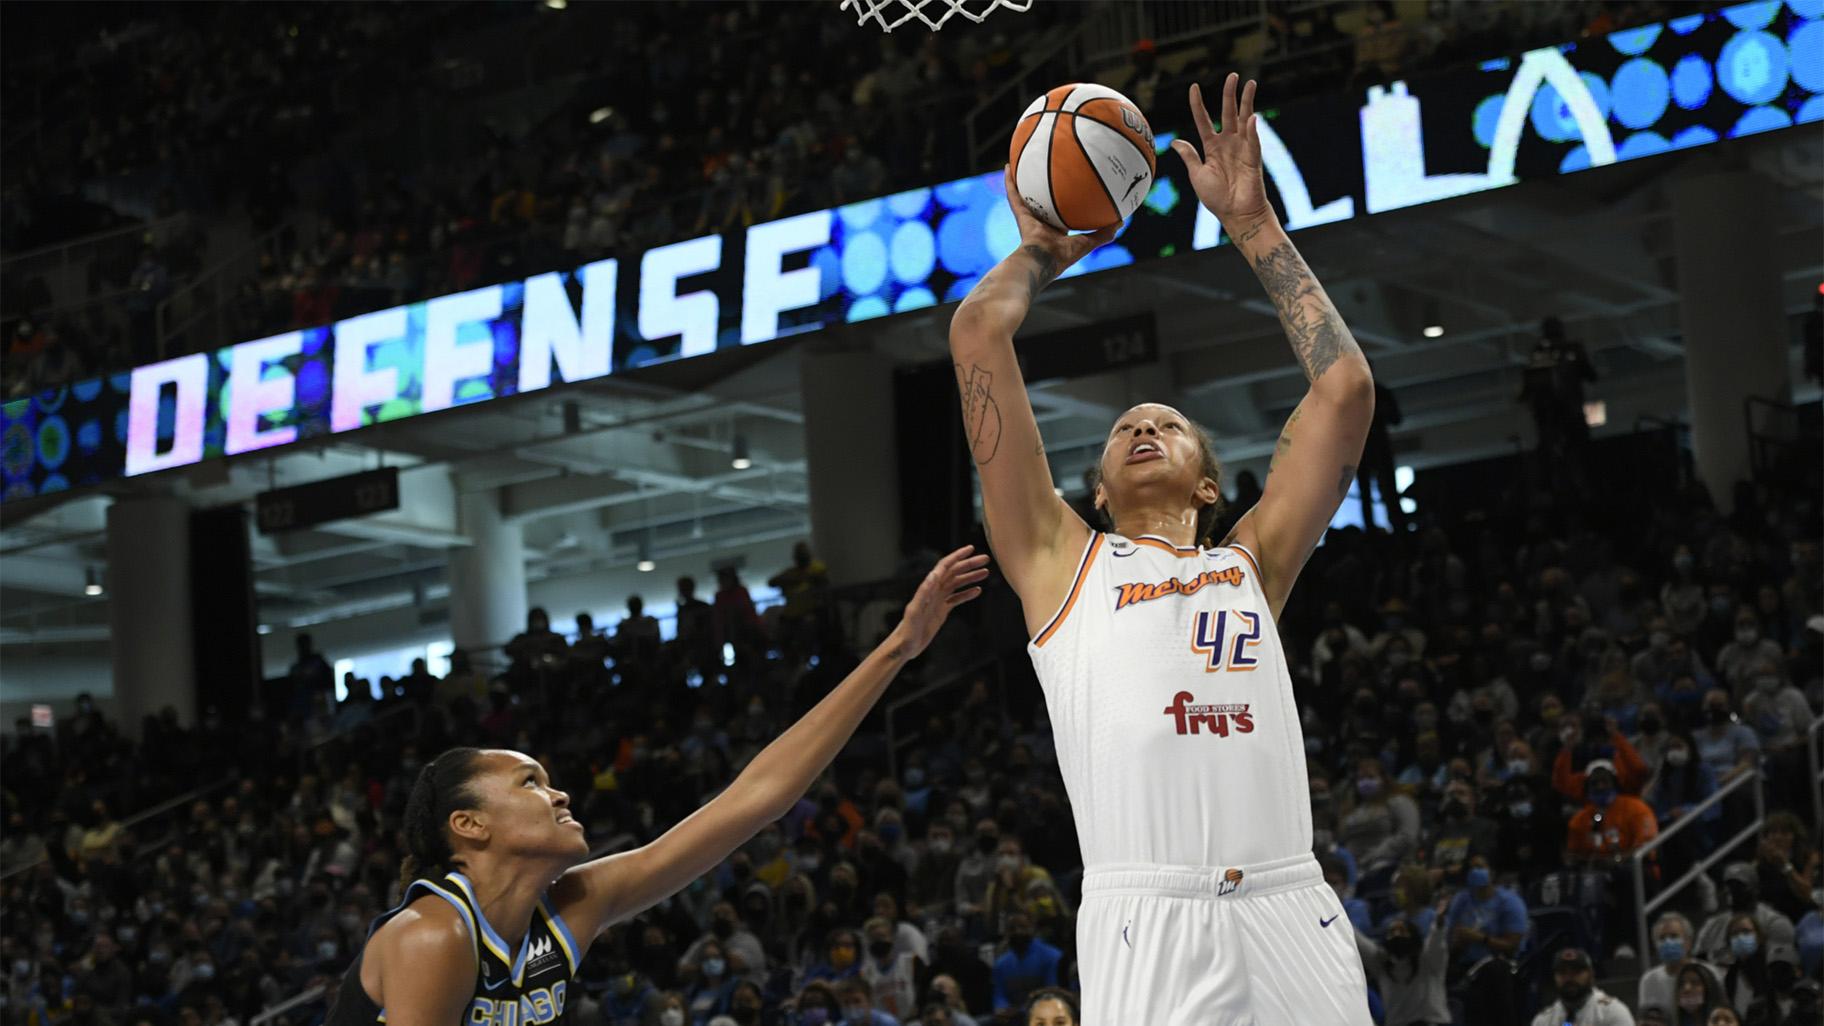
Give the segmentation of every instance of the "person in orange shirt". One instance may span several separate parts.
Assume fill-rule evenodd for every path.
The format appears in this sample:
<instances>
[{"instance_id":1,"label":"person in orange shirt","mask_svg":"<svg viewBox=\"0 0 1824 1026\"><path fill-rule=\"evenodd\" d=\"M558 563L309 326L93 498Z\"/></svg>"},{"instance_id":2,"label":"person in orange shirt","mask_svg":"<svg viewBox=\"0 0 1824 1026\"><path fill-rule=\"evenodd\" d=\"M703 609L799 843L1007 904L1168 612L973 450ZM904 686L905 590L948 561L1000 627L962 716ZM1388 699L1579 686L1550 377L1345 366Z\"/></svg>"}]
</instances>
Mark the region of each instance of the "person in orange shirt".
<instances>
[{"instance_id":1,"label":"person in orange shirt","mask_svg":"<svg viewBox=\"0 0 1824 1026\"><path fill-rule=\"evenodd\" d=\"M1593 715L1582 725L1568 715L1561 722L1560 734L1563 744L1553 762L1552 775L1552 788L1572 800L1585 801L1586 775L1589 767L1601 762L1610 765L1620 792L1638 798L1651 775L1651 769L1639 753L1612 721ZM1613 761L1606 759L1591 760L1583 772L1573 772L1577 752L1586 756L1600 743L1595 739L1605 736L1614 753ZM1583 744L1586 738L1590 741L1588 747Z\"/></svg>"},{"instance_id":2,"label":"person in orange shirt","mask_svg":"<svg viewBox=\"0 0 1824 1026\"><path fill-rule=\"evenodd\" d=\"M1574 862L1618 861L1658 835L1657 819L1650 806L1635 796L1620 793L1617 787L1615 768L1609 760L1594 760L1586 769L1585 804L1570 820L1567 837L1567 856Z\"/></svg>"}]
</instances>

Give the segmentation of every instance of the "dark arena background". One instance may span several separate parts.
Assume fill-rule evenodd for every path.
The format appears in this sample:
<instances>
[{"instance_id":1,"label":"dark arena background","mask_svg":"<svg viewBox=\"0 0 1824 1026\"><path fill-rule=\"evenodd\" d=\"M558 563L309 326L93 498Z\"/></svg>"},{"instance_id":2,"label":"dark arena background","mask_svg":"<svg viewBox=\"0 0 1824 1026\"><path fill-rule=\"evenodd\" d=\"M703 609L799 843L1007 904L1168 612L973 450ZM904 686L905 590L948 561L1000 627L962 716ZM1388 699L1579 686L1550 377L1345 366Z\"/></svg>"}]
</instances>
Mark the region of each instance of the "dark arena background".
<instances>
[{"instance_id":1,"label":"dark arena background","mask_svg":"<svg viewBox=\"0 0 1824 1026\"><path fill-rule=\"evenodd\" d=\"M0 1026L317 1026L377 917L399 903L404 809L424 763L458 744L523 751L563 790L595 856L639 850L708 802L881 642L940 555L986 538L946 335L957 303L1021 238L1000 183L1014 122L1034 96L1077 80L1120 89L1157 132L1158 175L1123 233L1042 293L1016 342L1057 492L1088 516L1087 474L1123 409L1166 401L1208 429L1223 467L1225 530L1259 498L1277 435L1308 385L1277 316L1168 144L1195 135L1186 87L1255 77L1268 196L1373 366L1377 414L1360 470L1277 622L1304 735L1315 855L1356 933L1376 1024L1816 1026L1824 942L1819 841L1824 649L1820 423L1824 232L1824 3L1549 2L971 1L934 32L897 1L489 3L4 3L0 146L0 698L8 723L0 769ZM998 570L897 679L791 811L671 897L593 939L559 1007L573 1026L973 1026L1075 1023L1076 965L1084 861L1019 603ZM479 1026L550 1022L556 1008L501 1004Z\"/></svg>"}]
</instances>

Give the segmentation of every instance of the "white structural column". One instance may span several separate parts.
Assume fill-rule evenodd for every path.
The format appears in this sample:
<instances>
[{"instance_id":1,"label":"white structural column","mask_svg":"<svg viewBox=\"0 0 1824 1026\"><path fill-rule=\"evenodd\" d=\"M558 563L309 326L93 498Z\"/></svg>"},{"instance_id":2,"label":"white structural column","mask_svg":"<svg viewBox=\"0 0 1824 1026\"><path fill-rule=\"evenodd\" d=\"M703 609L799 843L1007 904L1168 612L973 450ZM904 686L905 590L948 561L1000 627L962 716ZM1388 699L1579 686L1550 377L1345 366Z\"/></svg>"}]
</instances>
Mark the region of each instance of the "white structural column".
<instances>
[{"instance_id":1,"label":"white structural column","mask_svg":"<svg viewBox=\"0 0 1824 1026\"><path fill-rule=\"evenodd\" d=\"M114 694L120 721L129 732L137 732L144 716L158 714L166 705L175 708L180 723L189 726L196 722L196 692L190 563L190 509L184 501L168 496L148 495L118 499L107 509L107 585Z\"/></svg>"},{"instance_id":2,"label":"white structural column","mask_svg":"<svg viewBox=\"0 0 1824 1026\"><path fill-rule=\"evenodd\" d=\"M451 635L454 647L475 653L504 644L524 628L528 607L523 532L519 525L503 519L499 492L489 490L461 494L458 500L457 527L473 544L451 550L449 571Z\"/></svg>"},{"instance_id":3,"label":"white structural column","mask_svg":"<svg viewBox=\"0 0 1824 1026\"><path fill-rule=\"evenodd\" d=\"M894 410L893 364L885 358L869 352L806 352L801 363L804 431L813 549L829 568L833 585L881 579L891 574L898 564L901 526ZM932 410L934 420L952 415L948 408Z\"/></svg>"},{"instance_id":4,"label":"white structural column","mask_svg":"<svg viewBox=\"0 0 1824 1026\"><path fill-rule=\"evenodd\" d=\"M1790 375L1771 205L1777 192L1758 176L1744 171L1706 171L1678 179L1671 184L1676 240L1677 278L1696 471L1718 505L1726 511L1732 507L1734 484L1751 476L1751 465L1744 402L1750 395L1784 403L1790 401Z\"/></svg>"}]
</instances>

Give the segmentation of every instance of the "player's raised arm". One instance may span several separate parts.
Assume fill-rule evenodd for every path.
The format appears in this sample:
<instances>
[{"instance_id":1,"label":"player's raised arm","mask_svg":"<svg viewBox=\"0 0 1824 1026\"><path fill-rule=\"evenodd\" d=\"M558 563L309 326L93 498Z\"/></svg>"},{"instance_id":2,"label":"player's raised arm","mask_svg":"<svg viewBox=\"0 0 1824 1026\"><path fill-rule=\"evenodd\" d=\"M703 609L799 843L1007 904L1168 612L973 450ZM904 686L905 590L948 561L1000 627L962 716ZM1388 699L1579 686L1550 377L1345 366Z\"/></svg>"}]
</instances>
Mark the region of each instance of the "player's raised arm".
<instances>
[{"instance_id":1,"label":"player's raised arm","mask_svg":"<svg viewBox=\"0 0 1824 1026\"><path fill-rule=\"evenodd\" d=\"M988 558L965 547L949 554L927 575L891 635L818 704L755 757L727 789L657 839L641 848L591 861L566 872L553 892L562 916L585 942L607 928L663 900L710 870L767 825L785 815L835 757L905 663L923 651L954 607L978 597Z\"/></svg>"},{"instance_id":2,"label":"player's raised arm","mask_svg":"<svg viewBox=\"0 0 1824 1026\"><path fill-rule=\"evenodd\" d=\"M1028 609L1028 620L1048 618L1064 595L1049 596L1054 587L1068 589L1070 572L1089 530L1055 492L1043 446L1013 347L1013 339L1038 293L1073 263L1116 236L1118 225L1086 235L1070 235L1035 219L1018 196L1008 174L1006 190L1021 236L1021 246L977 282L953 316L949 336L967 438L981 481L990 546L1002 570ZM1066 562L1061 586L1049 581L1051 568Z\"/></svg>"},{"instance_id":3,"label":"player's raised arm","mask_svg":"<svg viewBox=\"0 0 1824 1026\"><path fill-rule=\"evenodd\" d=\"M1254 109L1255 82L1249 81L1237 101L1238 76L1231 73L1224 85L1220 131L1212 124L1197 84L1190 87L1190 104L1203 150L1180 138L1171 144L1184 160L1199 199L1216 216L1266 288L1310 386L1279 436L1261 499L1234 529L1232 539L1252 546L1261 559L1264 590L1277 617L1303 565L1353 482L1373 413L1373 381L1366 361L1338 312L1286 234L1266 198Z\"/></svg>"}]
</instances>

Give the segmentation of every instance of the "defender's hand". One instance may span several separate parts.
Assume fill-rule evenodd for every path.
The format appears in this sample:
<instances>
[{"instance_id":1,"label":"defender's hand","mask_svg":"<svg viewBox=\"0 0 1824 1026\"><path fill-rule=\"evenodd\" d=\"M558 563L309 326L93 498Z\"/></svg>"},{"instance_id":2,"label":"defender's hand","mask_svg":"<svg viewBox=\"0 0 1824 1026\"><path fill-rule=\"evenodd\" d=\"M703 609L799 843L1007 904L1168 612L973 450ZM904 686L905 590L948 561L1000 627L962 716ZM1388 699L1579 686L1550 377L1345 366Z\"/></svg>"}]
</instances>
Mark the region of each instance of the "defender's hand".
<instances>
[{"instance_id":1,"label":"defender's hand","mask_svg":"<svg viewBox=\"0 0 1824 1026\"><path fill-rule=\"evenodd\" d=\"M946 555L926 577L905 609L901 622L893 631L893 640L901 660L911 660L925 649L954 608L979 596L982 590L978 583L987 578L989 555L971 555L974 547L966 545Z\"/></svg>"},{"instance_id":2,"label":"defender's hand","mask_svg":"<svg viewBox=\"0 0 1824 1026\"><path fill-rule=\"evenodd\" d=\"M1197 197L1233 236L1261 218L1274 216L1265 191L1260 144L1254 115L1255 80L1248 81L1237 102L1238 75L1232 72L1225 81L1221 109L1221 130L1212 124L1198 84L1190 85L1189 102L1202 147L1202 157L1193 143L1179 138L1170 144L1184 161Z\"/></svg>"}]
</instances>

